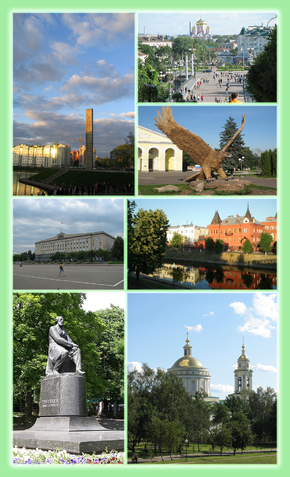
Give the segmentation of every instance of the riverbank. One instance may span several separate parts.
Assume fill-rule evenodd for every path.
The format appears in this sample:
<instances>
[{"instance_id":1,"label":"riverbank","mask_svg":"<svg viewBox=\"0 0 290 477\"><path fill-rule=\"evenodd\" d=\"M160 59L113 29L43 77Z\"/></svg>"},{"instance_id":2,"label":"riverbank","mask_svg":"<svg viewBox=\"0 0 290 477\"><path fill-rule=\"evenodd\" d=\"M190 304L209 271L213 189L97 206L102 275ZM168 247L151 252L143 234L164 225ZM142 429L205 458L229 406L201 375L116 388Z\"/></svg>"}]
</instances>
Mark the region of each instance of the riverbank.
<instances>
[{"instance_id":1,"label":"riverbank","mask_svg":"<svg viewBox=\"0 0 290 477\"><path fill-rule=\"evenodd\" d=\"M254 269L261 268L265 269L276 270L277 266L277 256L272 254L266 255L259 253L246 254L234 252L224 252L220 255L213 253L202 251L200 252L196 251L192 252L174 251L167 251L163 261L163 263L168 262L173 263L177 261L181 264L184 262L189 262L193 265L202 266L204 265L209 266L209 265L220 266L226 265L242 267L249 267Z\"/></svg>"}]
</instances>

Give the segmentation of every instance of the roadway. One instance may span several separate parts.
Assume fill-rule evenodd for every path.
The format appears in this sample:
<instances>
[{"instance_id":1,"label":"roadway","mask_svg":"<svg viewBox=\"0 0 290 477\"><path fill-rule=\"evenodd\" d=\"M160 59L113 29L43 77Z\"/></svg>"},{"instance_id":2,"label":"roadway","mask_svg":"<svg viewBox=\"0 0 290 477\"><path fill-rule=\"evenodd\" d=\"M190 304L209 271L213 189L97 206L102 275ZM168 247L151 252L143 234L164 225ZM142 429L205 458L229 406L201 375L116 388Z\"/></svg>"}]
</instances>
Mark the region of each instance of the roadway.
<instances>
[{"instance_id":1,"label":"roadway","mask_svg":"<svg viewBox=\"0 0 290 477\"><path fill-rule=\"evenodd\" d=\"M109 290L124 289L124 265L91 264L64 264L64 270L65 276L59 276L59 264L50 264L24 264L21 268L18 263L13 266L13 290L79 290L83 291L88 290Z\"/></svg>"}]
</instances>

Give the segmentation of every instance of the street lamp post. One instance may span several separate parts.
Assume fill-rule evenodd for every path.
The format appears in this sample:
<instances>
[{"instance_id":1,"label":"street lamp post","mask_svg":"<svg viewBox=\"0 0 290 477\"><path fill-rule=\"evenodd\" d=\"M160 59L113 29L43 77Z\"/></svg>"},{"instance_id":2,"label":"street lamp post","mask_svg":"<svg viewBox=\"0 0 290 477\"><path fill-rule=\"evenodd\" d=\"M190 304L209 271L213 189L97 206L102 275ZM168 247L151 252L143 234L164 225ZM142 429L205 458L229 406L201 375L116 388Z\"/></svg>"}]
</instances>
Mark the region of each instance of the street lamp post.
<instances>
[{"instance_id":1,"label":"street lamp post","mask_svg":"<svg viewBox=\"0 0 290 477\"><path fill-rule=\"evenodd\" d=\"M185 440L186 446L186 462L187 460L187 451L188 439Z\"/></svg>"},{"instance_id":2,"label":"street lamp post","mask_svg":"<svg viewBox=\"0 0 290 477\"><path fill-rule=\"evenodd\" d=\"M241 167L241 173L242 171L243 164L244 158L244 156L241 157L243 158L239 158L240 163Z\"/></svg>"}]
</instances>

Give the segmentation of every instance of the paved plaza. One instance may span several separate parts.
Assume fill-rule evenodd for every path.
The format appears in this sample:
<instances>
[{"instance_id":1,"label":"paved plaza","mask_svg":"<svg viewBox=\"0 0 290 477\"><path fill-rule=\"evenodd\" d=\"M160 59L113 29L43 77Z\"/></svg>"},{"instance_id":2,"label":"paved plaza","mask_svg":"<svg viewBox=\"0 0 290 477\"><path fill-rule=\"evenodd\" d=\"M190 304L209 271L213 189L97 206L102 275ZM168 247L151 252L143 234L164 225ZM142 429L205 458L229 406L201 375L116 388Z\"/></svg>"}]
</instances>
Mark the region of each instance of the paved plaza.
<instances>
[{"instance_id":1,"label":"paved plaza","mask_svg":"<svg viewBox=\"0 0 290 477\"><path fill-rule=\"evenodd\" d=\"M219 77L212 78L216 73L214 71L206 73L198 72L196 74L196 78L190 78L182 87L182 94L185 100L189 98L188 90L194 93L199 97L203 96L203 102L199 99L198 103L214 103L216 98L220 103L228 102L228 98L232 92L237 92L239 95L238 100L242 102L252 102L252 98L248 94L244 94L243 87L243 82L239 83L234 79L230 80L227 74L221 76L222 72L218 72ZM246 77L247 71L236 71L235 74ZM222 84L221 87L217 86L218 80L222 80ZM227 92L226 89L227 82L229 82L229 87ZM199 82L201 86L197 87L197 82Z\"/></svg>"},{"instance_id":2,"label":"paved plaza","mask_svg":"<svg viewBox=\"0 0 290 477\"><path fill-rule=\"evenodd\" d=\"M148 173L139 171L138 176L138 181L139 185L147 185L156 184L160 185L177 184L184 184L182 180L191 176L193 172L189 171L184 172L168 171L164 172L154 171ZM259 176L253 177L243 173L242 177L250 181L254 184L259 186L275 188L277 187L277 178L264 178ZM235 176L236 179L240 176Z\"/></svg>"},{"instance_id":3,"label":"paved plaza","mask_svg":"<svg viewBox=\"0 0 290 477\"><path fill-rule=\"evenodd\" d=\"M50 263L48 264L24 264L21 268L18 263L13 266L13 289L16 290L96 290L109 290L124 289L124 269L123 265L89 264L85 265L71 264L64 264L64 270L65 276L59 277L59 263L54 264Z\"/></svg>"}]
</instances>

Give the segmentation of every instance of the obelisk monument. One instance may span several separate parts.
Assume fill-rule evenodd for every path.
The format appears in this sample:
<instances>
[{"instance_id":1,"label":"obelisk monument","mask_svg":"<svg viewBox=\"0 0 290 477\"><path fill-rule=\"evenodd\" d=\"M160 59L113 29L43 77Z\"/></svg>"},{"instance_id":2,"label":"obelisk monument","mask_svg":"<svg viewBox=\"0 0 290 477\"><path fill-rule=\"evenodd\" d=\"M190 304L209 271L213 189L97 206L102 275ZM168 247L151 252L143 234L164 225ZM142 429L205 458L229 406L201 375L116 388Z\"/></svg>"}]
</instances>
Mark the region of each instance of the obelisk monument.
<instances>
[{"instance_id":1,"label":"obelisk monument","mask_svg":"<svg viewBox=\"0 0 290 477\"><path fill-rule=\"evenodd\" d=\"M90 109L86 109L86 141L85 162L85 166L86 170L92 170L93 168L93 110L92 108Z\"/></svg>"}]
</instances>

